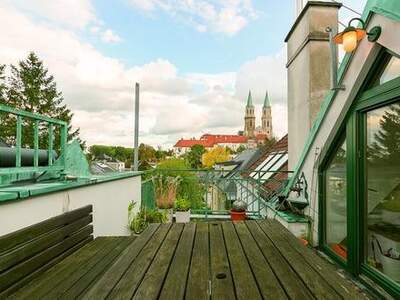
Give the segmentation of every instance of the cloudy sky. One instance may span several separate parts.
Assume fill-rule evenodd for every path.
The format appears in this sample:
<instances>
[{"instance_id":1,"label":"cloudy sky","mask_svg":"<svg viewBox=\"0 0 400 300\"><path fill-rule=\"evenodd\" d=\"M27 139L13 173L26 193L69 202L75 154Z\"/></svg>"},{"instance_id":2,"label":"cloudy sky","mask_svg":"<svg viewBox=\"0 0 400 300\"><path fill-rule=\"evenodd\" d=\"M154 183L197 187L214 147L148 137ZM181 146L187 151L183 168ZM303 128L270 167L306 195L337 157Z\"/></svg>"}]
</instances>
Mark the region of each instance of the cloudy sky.
<instances>
[{"instance_id":1,"label":"cloudy sky","mask_svg":"<svg viewBox=\"0 0 400 300\"><path fill-rule=\"evenodd\" d=\"M74 111L73 126L81 128L81 135L88 143L133 146L133 89L135 81L141 83L140 141L155 146L170 147L181 137L197 137L203 133L227 133L234 134L243 127L243 115L248 89L252 91L259 123L260 107L267 89L272 102L274 134L279 137L287 131L285 48L283 40L294 19L294 0L112 0L0 0L0 63L13 64L26 57L29 51L35 51L54 75L67 105ZM361 12L365 0L345 0L344 3ZM344 13L342 18L343 22L351 15Z\"/></svg>"}]
</instances>

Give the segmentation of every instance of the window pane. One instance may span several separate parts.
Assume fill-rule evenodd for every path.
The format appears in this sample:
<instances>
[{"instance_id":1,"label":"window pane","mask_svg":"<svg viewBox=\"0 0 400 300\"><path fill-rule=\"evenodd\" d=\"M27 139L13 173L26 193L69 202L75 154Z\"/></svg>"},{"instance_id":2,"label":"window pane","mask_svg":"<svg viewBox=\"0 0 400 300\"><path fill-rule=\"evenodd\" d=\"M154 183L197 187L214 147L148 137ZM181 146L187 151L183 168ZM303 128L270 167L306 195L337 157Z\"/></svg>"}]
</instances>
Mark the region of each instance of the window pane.
<instances>
[{"instance_id":1,"label":"window pane","mask_svg":"<svg viewBox=\"0 0 400 300\"><path fill-rule=\"evenodd\" d=\"M400 76L400 59L396 57L392 56L388 64L384 70L380 78L380 84L382 84L395 78L399 76Z\"/></svg>"},{"instance_id":2,"label":"window pane","mask_svg":"<svg viewBox=\"0 0 400 300\"><path fill-rule=\"evenodd\" d=\"M367 263L392 279L400 282L400 101L395 104L376 109L367 113L367 158L366 162L367 220L366 230L367 234Z\"/></svg>"},{"instance_id":3,"label":"window pane","mask_svg":"<svg viewBox=\"0 0 400 300\"><path fill-rule=\"evenodd\" d=\"M325 172L326 200L326 243L337 255L343 259L347 259L347 218L346 187L346 141L339 147Z\"/></svg>"}]
</instances>

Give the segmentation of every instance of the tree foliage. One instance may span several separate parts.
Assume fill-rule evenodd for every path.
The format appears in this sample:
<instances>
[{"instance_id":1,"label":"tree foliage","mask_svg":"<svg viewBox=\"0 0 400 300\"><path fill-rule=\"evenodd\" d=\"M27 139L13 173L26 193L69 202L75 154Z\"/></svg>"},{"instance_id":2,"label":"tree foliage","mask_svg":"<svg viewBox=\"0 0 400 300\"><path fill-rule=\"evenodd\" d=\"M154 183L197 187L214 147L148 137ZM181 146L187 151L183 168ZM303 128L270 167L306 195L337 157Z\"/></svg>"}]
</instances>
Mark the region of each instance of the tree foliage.
<instances>
[{"instance_id":1,"label":"tree foliage","mask_svg":"<svg viewBox=\"0 0 400 300\"><path fill-rule=\"evenodd\" d=\"M215 164L220 163L226 161L230 159L230 155L229 151L225 148L224 147L218 146L203 154L202 159L203 166L209 168L213 167Z\"/></svg>"},{"instance_id":2,"label":"tree foliage","mask_svg":"<svg viewBox=\"0 0 400 300\"><path fill-rule=\"evenodd\" d=\"M375 163L386 164L400 164L400 104L397 103L390 106L385 112L379 122L380 128L374 135L374 141L368 150L368 159Z\"/></svg>"},{"instance_id":3,"label":"tree foliage","mask_svg":"<svg viewBox=\"0 0 400 300\"><path fill-rule=\"evenodd\" d=\"M202 156L206 151L205 147L202 145L195 144L197 145L193 145L190 150L187 154L187 160L190 167L194 169L198 169L201 168L202 164Z\"/></svg>"},{"instance_id":4,"label":"tree foliage","mask_svg":"<svg viewBox=\"0 0 400 300\"><path fill-rule=\"evenodd\" d=\"M31 52L25 60L21 61L16 65L10 65L11 72L10 76L5 81L4 72L5 66L0 66L0 99L2 103L17 109L25 110L31 112L62 120L70 124L73 116L72 112L66 107L62 94L58 89L54 78L35 53ZM15 136L16 120L15 116L9 115L2 115L2 129L0 133L0 138L10 144L15 144ZM32 120L23 119L23 126L22 147L33 147L33 124ZM48 126L44 123L39 123L39 141L40 147L46 148L48 144ZM54 131L54 148L59 150L61 137L61 131L59 126L55 126ZM68 140L79 139L79 129L73 129L69 124L68 131ZM80 141L82 146L84 147L84 142Z\"/></svg>"}]
</instances>

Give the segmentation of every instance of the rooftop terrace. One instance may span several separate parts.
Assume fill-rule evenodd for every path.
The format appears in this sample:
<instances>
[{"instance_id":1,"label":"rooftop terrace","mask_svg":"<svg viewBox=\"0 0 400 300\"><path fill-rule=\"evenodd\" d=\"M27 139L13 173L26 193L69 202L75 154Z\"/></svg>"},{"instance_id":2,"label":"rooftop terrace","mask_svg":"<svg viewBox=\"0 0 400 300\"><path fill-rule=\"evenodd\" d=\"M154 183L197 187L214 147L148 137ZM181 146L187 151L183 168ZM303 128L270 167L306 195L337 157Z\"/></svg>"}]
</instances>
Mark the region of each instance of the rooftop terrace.
<instances>
[{"instance_id":1,"label":"rooftop terrace","mask_svg":"<svg viewBox=\"0 0 400 300\"><path fill-rule=\"evenodd\" d=\"M101 237L93 240L14 292L10 297L21 299L71 299L75 298L90 299L132 299L226 299L362 299L366 297L351 282L341 276L335 267L319 256L311 249L306 247L276 221L264 220L240 222L207 222L180 224L152 224L138 237ZM5 279L0 276L0 281Z\"/></svg>"}]
</instances>

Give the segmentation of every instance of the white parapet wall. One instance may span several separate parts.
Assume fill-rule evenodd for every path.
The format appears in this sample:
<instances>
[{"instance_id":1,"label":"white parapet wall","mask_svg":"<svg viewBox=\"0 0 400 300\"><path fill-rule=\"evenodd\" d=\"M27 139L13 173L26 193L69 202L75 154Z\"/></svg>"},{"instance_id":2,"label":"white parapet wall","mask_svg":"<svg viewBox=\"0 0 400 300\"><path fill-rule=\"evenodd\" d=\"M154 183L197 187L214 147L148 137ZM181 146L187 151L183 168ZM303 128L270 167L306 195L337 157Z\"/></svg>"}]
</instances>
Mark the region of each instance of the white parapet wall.
<instances>
[{"instance_id":1,"label":"white parapet wall","mask_svg":"<svg viewBox=\"0 0 400 300\"><path fill-rule=\"evenodd\" d=\"M137 211L140 207L141 195L141 176L135 176L94 184L87 185L75 188L14 201L8 201L0 204L0 236L4 235L69 211L88 205L93 205L93 218L94 236L126 236L131 234L128 228L128 206L131 201L135 201L137 204L135 208Z\"/></svg>"}]
</instances>

